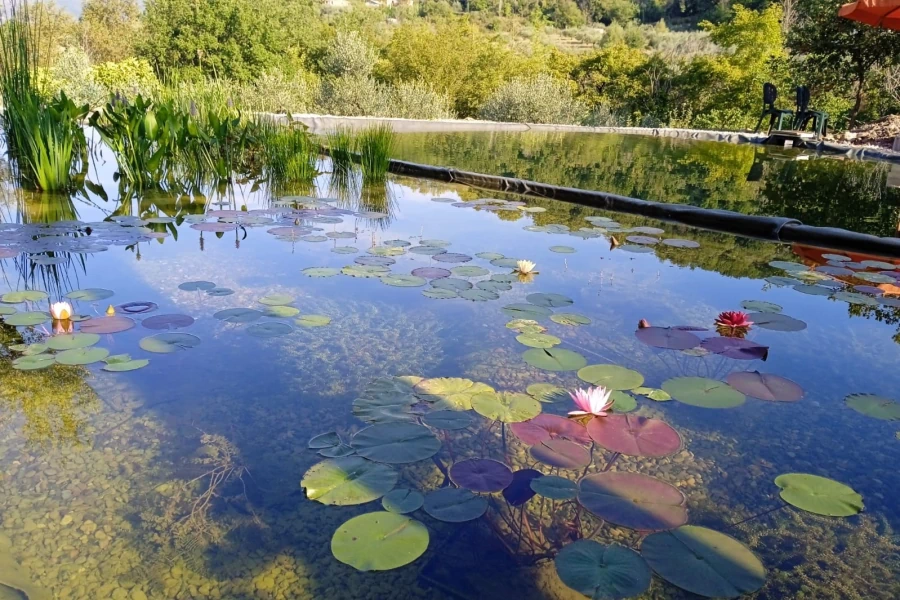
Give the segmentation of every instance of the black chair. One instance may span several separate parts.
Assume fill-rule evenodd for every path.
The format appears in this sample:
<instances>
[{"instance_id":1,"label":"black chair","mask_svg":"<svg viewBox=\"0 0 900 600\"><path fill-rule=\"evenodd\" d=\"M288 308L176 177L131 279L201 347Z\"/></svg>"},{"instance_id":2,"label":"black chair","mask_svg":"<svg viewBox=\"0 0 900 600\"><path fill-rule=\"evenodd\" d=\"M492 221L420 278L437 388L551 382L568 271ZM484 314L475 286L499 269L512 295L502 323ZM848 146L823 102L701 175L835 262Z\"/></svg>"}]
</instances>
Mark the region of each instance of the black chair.
<instances>
[{"instance_id":1,"label":"black chair","mask_svg":"<svg viewBox=\"0 0 900 600\"><path fill-rule=\"evenodd\" d=\"M765 83L763 87L763 110L754 132L758 132L763 121L766 116L770 116L768 131L771 131L776 119L778 120L778 130L782 129L785 116L792 120L793 115L793 111L789 109L779 109L774 106L778 96L776 86L770 83Z\"/></svg>"},{"instance_id":2,"label":"black chair","mask_svg":"<svg viewBox=\"0 0 900 600\"><path fill-rule=\"evenodd\" d=\"M797 86L797 109L796 114L793 120L793 129L801 131L805 130L811 120L817 140L827 133L827 124L829 116L826 112L809 109L810 97L809 89L805 86Z\"/></svg>"}]
</instances>

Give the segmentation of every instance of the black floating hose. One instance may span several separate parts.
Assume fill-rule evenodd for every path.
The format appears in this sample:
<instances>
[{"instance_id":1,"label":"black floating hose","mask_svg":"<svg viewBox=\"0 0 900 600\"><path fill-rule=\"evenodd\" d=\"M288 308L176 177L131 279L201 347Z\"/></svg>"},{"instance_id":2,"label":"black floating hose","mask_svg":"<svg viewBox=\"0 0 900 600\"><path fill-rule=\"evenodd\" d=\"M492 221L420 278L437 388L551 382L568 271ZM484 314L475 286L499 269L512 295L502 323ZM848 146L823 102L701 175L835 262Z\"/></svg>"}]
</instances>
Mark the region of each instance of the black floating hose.
<instances>
[{"instance_id":1,"label":"black floating hose","mask_svg":"<svg viewBox=\"0 0 900 600\"><path fill-rule=\"evenodd\" d=\"M458 183L478 188L563 201L613 211L639 215L741 236L786 243L795 243L858 253L900 258L900 238L886 238L835 228L807 226L796 219L750 215L724 210L706 209L688 205L643 200L603 192L556 186L526 180L481 174L391 159L390 172L395 174Z\"/></svg>"}]
</instances>

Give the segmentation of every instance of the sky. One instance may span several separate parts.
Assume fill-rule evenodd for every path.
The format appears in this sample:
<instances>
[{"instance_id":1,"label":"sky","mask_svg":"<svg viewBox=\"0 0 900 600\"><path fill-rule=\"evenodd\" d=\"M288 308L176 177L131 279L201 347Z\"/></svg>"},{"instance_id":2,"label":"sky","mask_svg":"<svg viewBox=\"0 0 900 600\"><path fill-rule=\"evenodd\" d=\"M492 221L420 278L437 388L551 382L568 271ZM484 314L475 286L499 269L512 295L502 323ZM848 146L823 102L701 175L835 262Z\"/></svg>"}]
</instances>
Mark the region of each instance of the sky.
<instances>
[{"instance_id":1,"label":"sky","mask_svg":"<svg viewBox=\"0 0 900 600\"><path fill-rule=\"evenodd\" d=\"M57 0L57 4L63 8L71 12L76 16L80 15L83 0Z\"/></svg>"}]
</instances>

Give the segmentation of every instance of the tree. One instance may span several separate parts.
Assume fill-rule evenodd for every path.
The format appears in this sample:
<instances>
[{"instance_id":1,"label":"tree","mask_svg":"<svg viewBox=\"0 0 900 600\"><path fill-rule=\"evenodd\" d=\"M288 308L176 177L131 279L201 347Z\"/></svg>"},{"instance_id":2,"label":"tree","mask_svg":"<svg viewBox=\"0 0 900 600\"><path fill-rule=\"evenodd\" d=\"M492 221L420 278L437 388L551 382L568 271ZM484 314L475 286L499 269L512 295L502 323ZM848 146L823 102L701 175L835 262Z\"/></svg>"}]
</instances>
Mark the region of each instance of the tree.
<instances>
[{"instance_id":1,"label":"tree","mask_svg":"<svg viewBox=\"0 0 900 600\"><path fill-rule=\"evenodd\" d=\"M867 83L874 70L879 67L888 67L900 63L900 36L895 32L873 27L837 17L838 10L844 0L797 0L797 21L790 31L787 44L793 52L801 72L825 89L840 88L849 83L853 89L854 105L850 112L850 128L854 126L864 102Z\"/></svg>"},{"instance_id":2,"label":"tree","mask_svg":"<svg viewBox=\"0 0 900 600\"><path fill-rule=\"evenodd\" d=\"M84 5L82 15L80 20L85 47L90 57L95 63L110 62L118 62L133 55L134 44L139 28L140 9L136 0L87 0Z\"/></svg>"}]
</instances>

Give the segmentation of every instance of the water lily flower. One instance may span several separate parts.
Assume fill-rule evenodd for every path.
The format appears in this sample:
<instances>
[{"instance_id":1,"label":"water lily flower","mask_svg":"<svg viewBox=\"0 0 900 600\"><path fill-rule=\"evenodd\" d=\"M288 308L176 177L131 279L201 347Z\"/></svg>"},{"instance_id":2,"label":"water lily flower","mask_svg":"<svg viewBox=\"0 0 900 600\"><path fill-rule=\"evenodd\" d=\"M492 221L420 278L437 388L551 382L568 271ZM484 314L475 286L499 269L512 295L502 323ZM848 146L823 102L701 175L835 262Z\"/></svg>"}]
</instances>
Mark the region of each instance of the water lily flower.
<instances>
[{"instance_id":1,"label":"water lily flower","mask_svg":"<svg viewBox=\"0 0 900 600\"><path fill-rule=\"evenodd\" d=\"M74 331L74 323L70 320L61 320L55 319L53 322L53 334L56 335L72 334Z\"/></svg>"},{"instance_id":2,"label":"water lily flower","mask_svg":"<svg viewBox=\"0 0 900 600\"><path fill-rule=\"evenodd\" d=\"M754 323L749 320L747 313L739 311L724 311L717 316L715 323L718 327L725 327L734 329L741 328L748 328Z\"/></svg>"},{"instance_id":3,"label":"water lily flower","mask_svg":"<svg viewBox=\"0 0 900 600\"><path fill-rule=\"evenodd\" d=\"M51 305L50 309L51 315L54 320L69 320L72 315L72 306L67 302L56 302Z\"/></svg>"},{"instance_id":4,"label":"water lily flower","mask_svg":"<svg viewBox=\"0 0 900 600\"><path fill-rule=\"evenodd\" d=\"M115 314L115 310L113 306L111 305L109 305L106 311L106 315L109 316L114 316Z\"/></svg>"},{"instance_id":5,"label":"water lily flower","mask_svg":"<svg viewBox=\"0 0 900 600\"><path fill-rule=\"evenodd\" d=\"M568 413L569 417L577 417L590 415L601 417L605 416L615 401L610 399L611 390L598 386L585 389L577 389L573 392L569 392L571 397L579 409Z\"/></svg>"},{"instance_id":6,"label":"water lily flower","mask_svg":"<svg viewBox=\"0 0 900 600\"><path fill-rule=\"evenodd\" d=\"M528 260L518 260L516 264L517 264L516 271L522 274L527 274L538 273L535 271L536 263Z\"/></svg>"},{"instance_id":7,"label":"water lily flower","mask_svg":"<svg viewBox=\"0 0 900 600\"><path fill-rule=\"evenodd\" d=\"M638 329L642 329L651 327L651 325L648 320L644 319L641 319L638 324Z\"/></svg>"}]
</instances>

